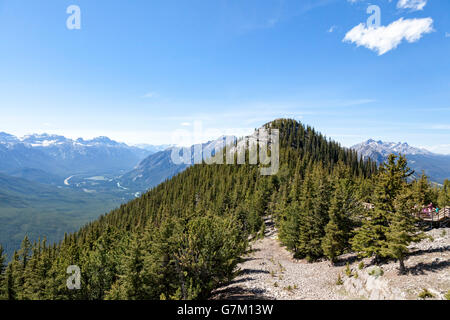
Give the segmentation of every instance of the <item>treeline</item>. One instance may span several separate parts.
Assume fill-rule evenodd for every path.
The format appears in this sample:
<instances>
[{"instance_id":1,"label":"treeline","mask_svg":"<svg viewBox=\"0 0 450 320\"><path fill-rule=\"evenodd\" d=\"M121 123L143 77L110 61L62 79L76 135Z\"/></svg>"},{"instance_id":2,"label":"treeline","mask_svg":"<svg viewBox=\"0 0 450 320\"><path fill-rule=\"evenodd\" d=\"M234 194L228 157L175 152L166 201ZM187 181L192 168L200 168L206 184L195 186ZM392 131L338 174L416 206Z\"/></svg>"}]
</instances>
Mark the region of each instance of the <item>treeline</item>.
<instances>
[{"instance_id":1,"label":"treeline","mask_svg":"<svg viewBox=\"0 0 450 320\"><path fill-rule=\"evenodd\" d=\"M233 278L236 265L247 248L248 240L262 231L264 216L270 214L276 217L282 240L297 256L314 260L326 255L332 259L349 249L355 240L354 232L364 229L362 214L370 214L360 208L360 203L372 201L384 169L378 170L374 162L361 160L354 151L347 149L293 120L280 119L269 123L265 127L280 130L280 171L274 176L261 176L257 165L195 165L136 199L87 225L74 234L67 235L59 244L48 245L45 240L32 243L26 238L7 266L1 261L0 296L5 299L198 299L207 298L213 289ZM68 290L66 269L72 264L81 269L81 290Z\"/></svg>"}]
</instances>

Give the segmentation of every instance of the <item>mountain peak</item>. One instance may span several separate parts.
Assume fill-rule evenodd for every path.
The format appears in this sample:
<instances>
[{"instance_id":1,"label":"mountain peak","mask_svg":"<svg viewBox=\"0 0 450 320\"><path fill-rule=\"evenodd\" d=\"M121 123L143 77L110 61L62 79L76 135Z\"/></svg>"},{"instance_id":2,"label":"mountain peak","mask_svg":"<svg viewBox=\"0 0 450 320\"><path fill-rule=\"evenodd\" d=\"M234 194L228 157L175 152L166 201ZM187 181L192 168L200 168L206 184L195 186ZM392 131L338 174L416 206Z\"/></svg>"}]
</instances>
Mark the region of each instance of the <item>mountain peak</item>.
<instances>
[{"instance_id":1,"label":"mountain peak","mask_svg":"<svg viewBox=\"0 0 450 320\"><path fill-rule=\"evenodd\" d=\"M0 132L0 143L12 143L19 142L19 140L16 136L9 134L5 132Z\"/></svg>"},{"instance_id":2,"label":"mountain peak","mask_svg":"<svg viewBox=\"0 0 450 320\"><path fill-rule=\"evenodd\" d=\"M351 148L357 151L359 154L365 158L369 158L380 160L385 157L392 153L396 154L413 155L433 155L430 151L424 149L411 146L405 142L384 142L380 140L376 141L374 139L370 139L362 143L352 146Z\"/></svg>"}]
</instances>

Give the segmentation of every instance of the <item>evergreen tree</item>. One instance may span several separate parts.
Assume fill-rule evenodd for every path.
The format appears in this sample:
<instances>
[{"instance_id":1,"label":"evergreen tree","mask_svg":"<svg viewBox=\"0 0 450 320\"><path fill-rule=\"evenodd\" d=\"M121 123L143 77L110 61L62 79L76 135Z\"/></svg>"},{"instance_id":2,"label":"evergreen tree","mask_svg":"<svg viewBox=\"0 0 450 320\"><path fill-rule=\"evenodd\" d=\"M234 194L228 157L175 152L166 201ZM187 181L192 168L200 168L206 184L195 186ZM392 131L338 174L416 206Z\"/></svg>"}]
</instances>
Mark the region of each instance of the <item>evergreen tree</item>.
<instances>
[{"instance_id":1,"label":"evergreen tree","mask_svg":"<svg viewBox=\"0 0 450 320\"><path fill-rule=\"evenodd\" d=\"M325 232L325 227L328 221L329 195L330 186L327 180L323 175L321 170L317 168L314 172L307 173L302 188L300 208L299 240L297 256L306 258L309 261L313 261L322 256L323 254L321 242Z\"/></svg>"},{"instance_id":2,"label":"evergreen tree","mask_svg":"<svg viewBox=\"0 0 450 320\"><path fill-rule=\"evenodd\" d=\"M446 179L442 187L439 192L438 199L438 204L440 208L444 208L448 206L450 206L450 180Z\"/></svg>"},{"instance_id":3,"label":"evergreen tree","mask_svg":"<svg viewBox=\"0 0 450 320\"><path fill-rule=\"evenodd\" d=\"M336 257L344 252L344 251L349 245L349 239L351 231L353 228L352 218L358 209L357 203L354 197L354 190L353 185L350 179L344 178L338 180L329 210L329 221L325 229L325 235L322 241L322 248L326 257L327 256L334 264L336 261Z\"/></svg>"},{"instance_id":4,"label":"evergreen tree","mask_svg":"<svg viewBox=\"0 0 450 320\"><path fill-rule=\"evenodd\" d=\"M390 223L386 236L385 246L382 248L381 253L384 256L396 259L399 261L401 275L407 270L405 269L404 260L409 251L408 247L411 242L417 242L423 239L423 234L418 226L418 222L412 211L416 202L414 198L413 193L407 184L394 201L394 207L395 209L389 217Z\"/></svg>"},{"instance_id":5,"label":"evergreen tree","mask_svg":"<svg viewBox=\"0 0 450 320\"><path fill-rule=\"evenodd\" d=\"M418 180L414 181L413 186L413 194L416 201L416 205L423 206L428 205L433 202L432 190L427 177L423 171L422 174Z\"/></svg>"},{"instance_id":6,"label":"evergreen tree","mask_svg":"<svg viewBox=\"0 0 450 320\"><path fill-rule=\"evenodd\" d=\"M405 157L391 154L385 163L380 166L376 182L373 199L374 209L365 211L366 215L361 227L357 230L352 242L352 248L362 256L374 256L377 263L383 256L383 249L386 244L387 239L386 235L389 230L389 224L390 218L395 212L395 200L404 189L408 179L413 173L407 166L407 162Z\"/></svg>"},{"instance_id":7,"label":"evergreen tree","mask_svg":"<svg viewBox=\"0 0 450 320\"><path fill-rule=\"evenodd\" d=\"M6 277L5 273L6 269L5 262L6 264L6 256L4 253L4 251L2 246L0 243L0 300L6 299Z\"/></svg>"},{"instance_id":8,"label":"evergreen tree","mask_svg":"<svg viewBox=\"0 0 450 320\"><path fill-rule=\"evenodd\" d=\"M300 206L297 201L293 201L287 206L281 219L279 230L279 237L281 241L289 250L293 251L295 257L298 255L299 240L300 234Z\"/></svg>"},{"instance_id":9,"label":"evergreen tree","mask_svg":"<svg viewBox=\"0 0 450 320\"><path fill-rule=\"evenodd\" d=\"M8 265L6 273L5 286L6 296L7 300L16 300L21 289L18 285L18 279L21 271L20 268L19 254L15 250L12 260Z\"/></svg>"}]
</instances>

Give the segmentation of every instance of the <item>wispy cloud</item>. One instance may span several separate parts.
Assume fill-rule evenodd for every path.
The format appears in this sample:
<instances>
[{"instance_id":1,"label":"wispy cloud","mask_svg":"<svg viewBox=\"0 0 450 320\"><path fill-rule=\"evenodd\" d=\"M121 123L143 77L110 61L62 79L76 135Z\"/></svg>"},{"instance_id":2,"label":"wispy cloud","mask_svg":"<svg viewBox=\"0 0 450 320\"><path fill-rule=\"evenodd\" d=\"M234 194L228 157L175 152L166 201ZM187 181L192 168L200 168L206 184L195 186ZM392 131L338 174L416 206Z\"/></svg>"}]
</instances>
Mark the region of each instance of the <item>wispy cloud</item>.
<instances>
[{"instance_id":1,"label":"wispy cloud","mask_svg":"<svg viewBox=\"0 0 450 320\"><path fill-rule=\"evenodd\" d=\"M329 33L333 33L336 29L338 27L334 25L330 27L327 31Z\"/></svg>"},{"instance_id":2,"label":"wispy cloud","mask_svg":"<svg viewBox=\"0 0 450 320\"><path fill-rule=\"evenodd\" d=\"M445 35L445 37L449 38L450 37L450 33L448 32L446 32Z\"/></svg>"},{"instance_id":3,"label":"wispy cloud","mask_svg":"<svg viewBox=\"0 0 450 320\"><path fill-rule=\"evenodd\" d=\"M404 9L410 9L413 11L418 11L423 10L427 3L427 0L399 0L397 4L397 8Z\"/></svg>"},{"instance_id":4,"label":"wispy cloud","mask_svg":"<svg viewBox=\"0 0 450 320\"><path fill-rule=\"evenodd\" d=\"M345 42L355 43L358 47L363 46L371 50L378 52L378 55L382 55L396 48L404 40L410 43L416 42L421 39L422 35L433 32L433 19L429 18L415 19L406 19L400 18L387 26L383 26L376 28L371 27L367 28L365 24L362 23L356 26L348 32L343 40Z\"/></svg>"}]
</instances>

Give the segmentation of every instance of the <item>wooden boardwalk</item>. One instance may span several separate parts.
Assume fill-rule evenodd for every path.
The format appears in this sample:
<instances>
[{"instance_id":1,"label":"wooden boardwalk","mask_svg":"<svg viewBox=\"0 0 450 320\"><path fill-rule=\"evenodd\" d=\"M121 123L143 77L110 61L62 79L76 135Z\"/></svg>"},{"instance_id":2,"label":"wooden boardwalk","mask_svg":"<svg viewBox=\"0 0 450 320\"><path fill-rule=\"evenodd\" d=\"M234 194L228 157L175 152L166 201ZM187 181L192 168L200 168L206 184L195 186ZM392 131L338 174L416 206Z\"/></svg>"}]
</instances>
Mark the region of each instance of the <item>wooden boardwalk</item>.
<instances>
[{"instance_id":1,"label":"wooden boardwalk","mask_svg":"<svg viewBox=\"0 0 450 320\"><path fill-rule=\"evenodd\" d=\"M450 226L450 207L448 206L438 211L440 213L436 213L433 207L433 210L427 211L423 211L417 214L417 217L423 221L431 224L432 225L438 225L439 227L446 226ZM369 203L362 203L363 207L367 210L371 210L374 209L374 205Z\"/></svg>"},{"instance_id":2,"label":"wooden boardwalk","mask_svg":"<svg viewBox=\"0 0 450 320\"><path fill-rule=\"evenodd\" d=\"M445 219L450 219L450 207L445 207L444 209L440 210L438 214L436 212L428 213L421 213L419 214L419 218L425 221L432 222L439 222L447 220Z\"/></svg>"}]
</instances>

